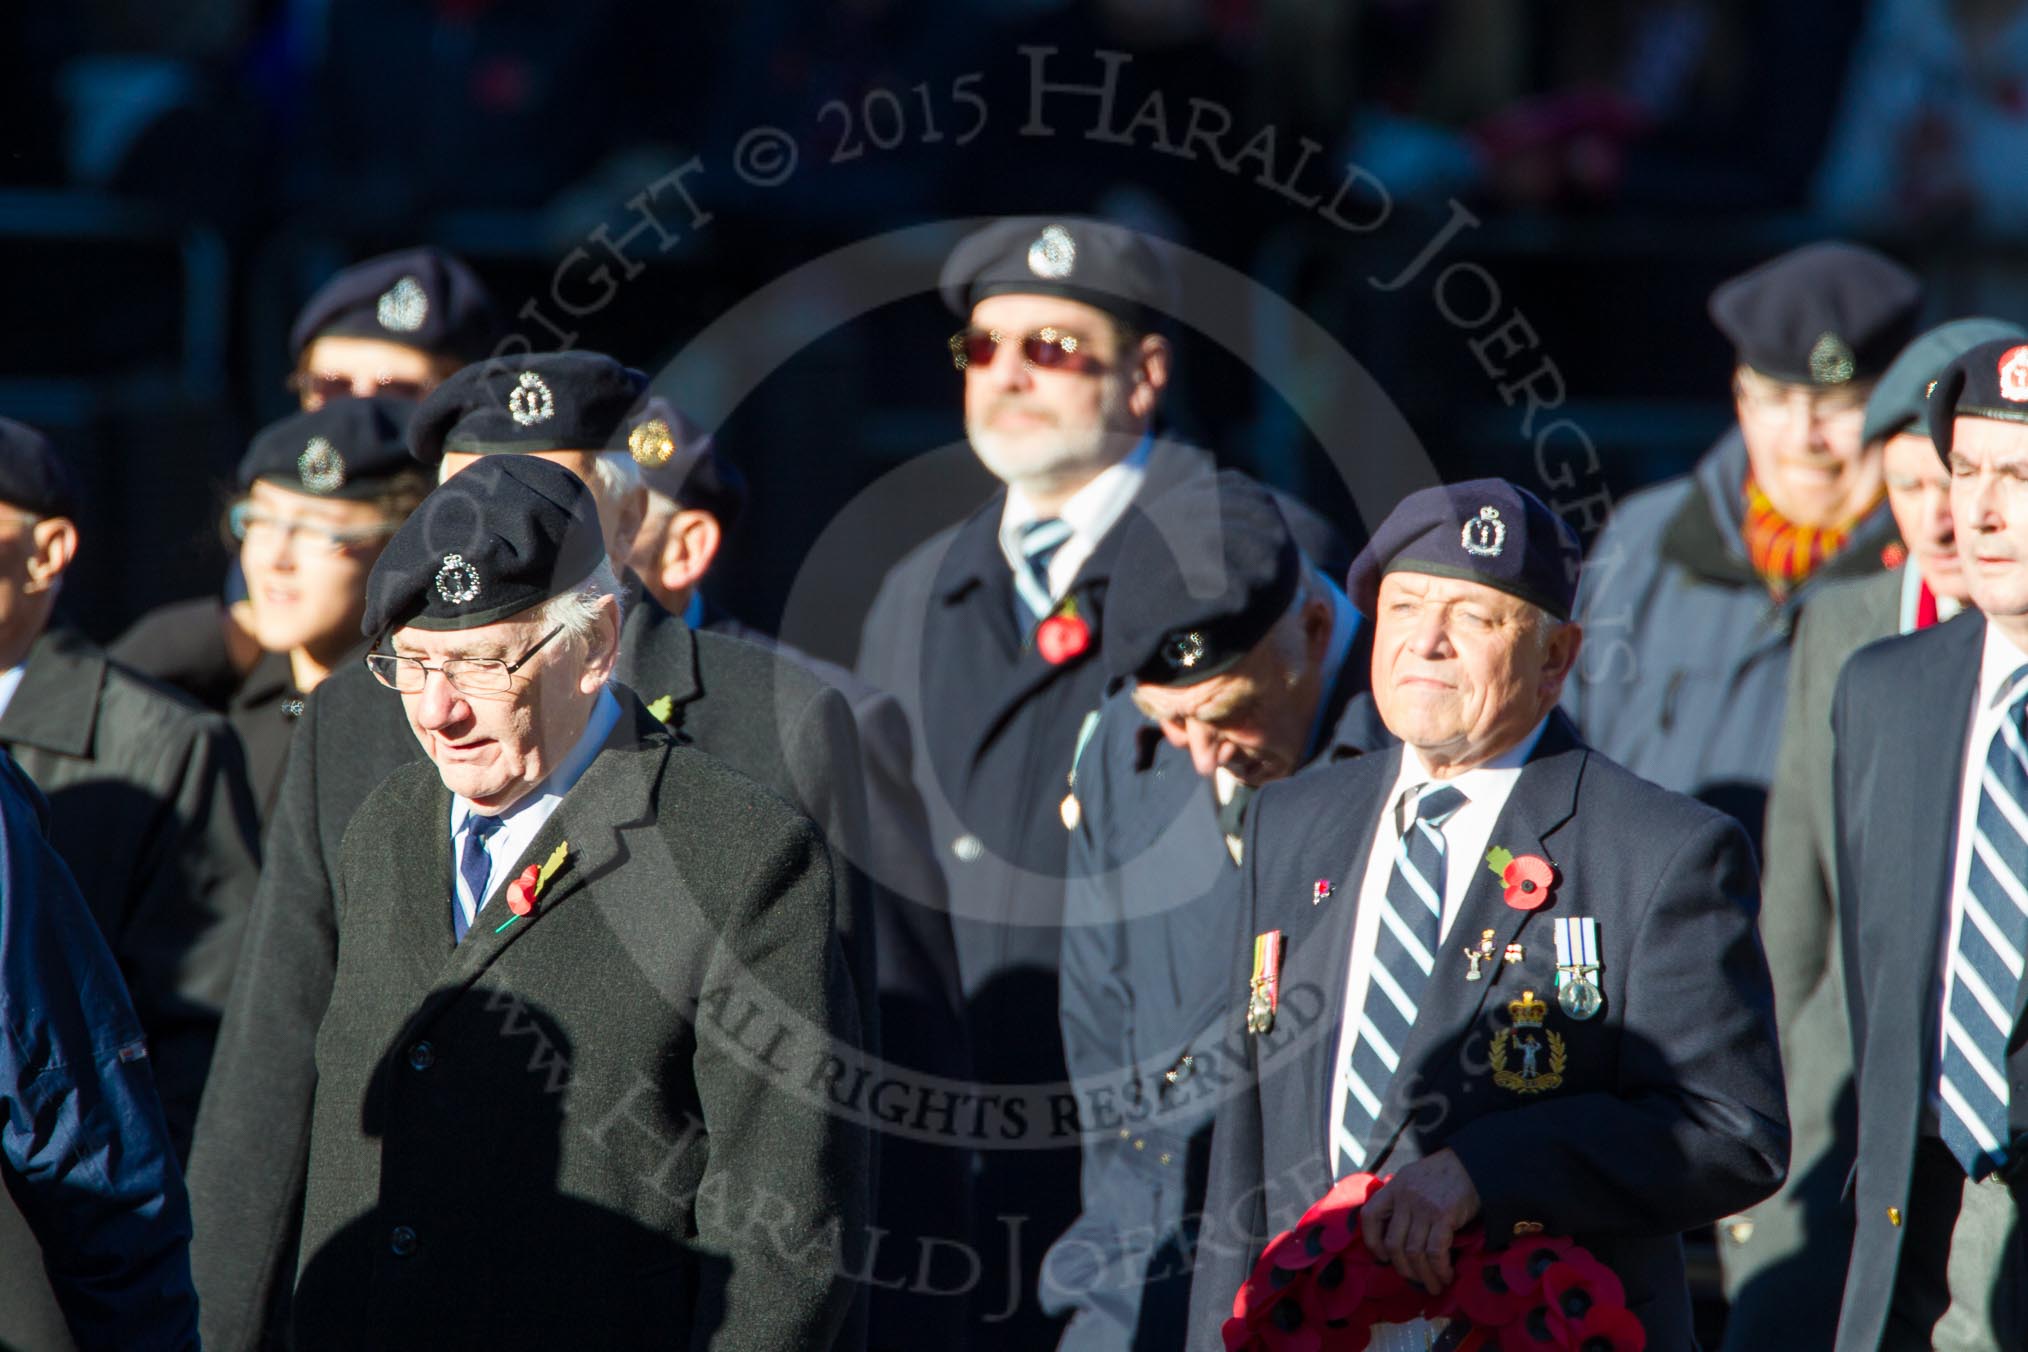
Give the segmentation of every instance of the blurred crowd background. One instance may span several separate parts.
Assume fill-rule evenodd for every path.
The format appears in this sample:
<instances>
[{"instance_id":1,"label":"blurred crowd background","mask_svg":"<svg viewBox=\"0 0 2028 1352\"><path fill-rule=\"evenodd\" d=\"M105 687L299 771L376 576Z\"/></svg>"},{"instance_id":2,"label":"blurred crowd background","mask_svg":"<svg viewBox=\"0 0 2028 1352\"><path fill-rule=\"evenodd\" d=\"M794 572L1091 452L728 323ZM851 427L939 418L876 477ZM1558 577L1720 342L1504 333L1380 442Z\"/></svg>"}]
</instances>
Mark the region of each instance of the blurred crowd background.
<instances>
[{"instance_id":1,"label":"blurred crowd background","mask_svg":"<svg viewBox=\"0 0 2028 1352\"><path fill-rule=\"evenodd\" d=\"M565 323L576 341L654 372L748 295L827 251L909 225L1002 212L1108 215L1170 237L1241 271L1307 315L1378 379L1447 476L1496 471L1533 484L1531 438L1457 325L1424 284L1380 290L1463 205L1479 221L1449 247L1498 278L1501 316L1524 312L1616 491L1683 470L1730 421L1730 349L1703 313L1713 284L1788 246L1835 231L1874 242L1924 273L1933 314L2028 314L2027 183L2028 2L1988 0L705 0L692 2L504 0L101 0L14 8L0 62L0 241L11 319L0 340L0 411L49 431L91 489L74 620L102 640L160 601L216 591L226 563L216 524L230 470L255 428L289 410L287 326L304 296L340 264L394 247L435 242L473 261L513 326L542 348ZM732 609L766 627L778 619L810 541L857 491L915 455L963 441L933 277L942 247L925 246L922 291L801 344L745 399L720 398L699 361L676 391L757 487L751 516L713 580ZM1186 332L1168 417L1176 431L1362 528L1332 465L1357 462L1358 446L1321 447L1286 395L1305 388L1299 348L1265 306L1216 340ZM1278 174L1315 142L1305 192L1334 191L1349 160L1387 189L1385 225L1353 234L1255 180L1259 168L1090 137L1092 98L1052 98L1049 135L1024 135L1040 45L1052 79L1096 81L1108 52L1127 53L1116 127L1160 93L1173 143L1199 100L1231 114L1227 154L1272 127ZM694 158L698 229L666 201L661 214L683 237L582 317L557 309L558 266L603 223L615 237L636 221L625 204ZM799 167L772 187L730 171L743 134L765 124L796 138ZM909 525L923 536L985 496L981 473ZM791 638L849 660L857 615ZM866 591L912 539L894 537L890 556L864 559Z\"/></svg>"}]
</instances>

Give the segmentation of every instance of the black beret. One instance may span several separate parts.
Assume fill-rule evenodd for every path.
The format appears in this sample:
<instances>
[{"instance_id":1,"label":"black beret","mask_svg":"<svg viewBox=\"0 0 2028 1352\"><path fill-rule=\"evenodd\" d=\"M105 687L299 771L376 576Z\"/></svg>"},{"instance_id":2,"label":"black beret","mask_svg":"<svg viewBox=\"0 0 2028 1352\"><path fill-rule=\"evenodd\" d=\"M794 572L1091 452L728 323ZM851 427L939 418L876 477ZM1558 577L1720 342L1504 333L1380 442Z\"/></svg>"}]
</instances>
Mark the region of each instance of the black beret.
<instances>
[{"instance_id":1,"label":"black beret","mask_svg":"<svg viewBox=\"0 0 2028 1352\"><path fill-rule=\"evenodd\" d=\"M2028 424L2028 344L2010 337L1987 341L1965 351L1939 372L1928 402L1929 428L1940 458L1948 464L1956 417L1975 417Z\"/></svg>"},{"instance_id":2,"label":"black beret","mask_svg":"<svg viewBox=\"0 0 2028 1352\"><path fill-rule=\"evenodd\" d=\"M716 452L712 435L697 426L666 400L653 395L639 411L628 434L628 447L648 487L686 508L707 512L716 518L723 530L729 533L745 509L748 494L746 482L738 470Z\"/></svg>"},{"instance_id":3,"label":"black beret","mask_svg":"<svg viewBox=\"0 0 2028 1352\"><path fill-rule=\"evenodd\" d=\"M1001 219L963 238L954 249L942 268L938 287L948 309L964 318L981 298L1004 293L1058 295L1088 303L1141 328L1150 325L1156 315L1174 309L1174 279L1157 243L1131 229L1105 222L1072 217L1021 217Z\"/></svg>"},{"instance_id":4,"label":"black beret","mask_svg":"<svg viewBox=\"0 0 2028 1352\"><path fill-rule=\"evenodd\" d=\"M1128 516L1106 600L1103 656L1110 681L1181 687L1222 675L1243 660L1293 602L1302 573L1302 558L1273 494L1241 473L1230 470L1186 481Z\"/></svg>"},{"instance_id":5,"label":"black beret","mask_svg":"<svg viewBox=\"0 0 2028 1352\"><path fill-rule=\"evenodd\" d=\"M500 456L480 460L434 489L391 539L370 574L362 632L373 640L394 629L463 630L506 620L582 583L607 556L592 493L569 469L531 457Z\"/></svg>"},{"instance_id":6,"label":"black beret","mask_svg":"<svg viewBox=\"0 0 2028 1352\"><path fill-rule=\"evenodd\" d=\"M1832 387L1877 376L1912 337L1922 291L1916 276L1871 248L1832 240L1799 247L1721 284L1710 297L1709 315L1734 346L1741 362L1776 381Z\"/></svg>"},{"instance_id":7,"label":"black beret","mask_svg":"<svg viewBox=\"0 0 2028 1352\"><path fill-rule=\"evenodd\" d=\"M0 501L40 517L76 517L81 498L78 482L71 470L44 435L28 425L0 417Z\"/></svg>"},{"instance_id":8,"label":"black beret","mask_svg":"<svg viewBox=\"0 0 2028 1352\"><path fill-rule=\"evenodd\" d=\"M1408 495L1389 515L1354 562L1348 578L1348 594L1365 615L1374 616L1382 576L1393 571L1410 571L1480 583L1537 605L1560 619L1570 618L1582 560L1582 550L1574 531L1536 496L1504 479L1487 478L1419 490Z\"/></svg>"},{"instance_id":9,"label":"black beret","mask_svg":"<svg viewBox=\"0 0 2028 1352\"><path fill-rule=\"evenodd\" d=\"M237 483L243 492L259 479L298 492L330 498L364 500L381 495L398 476L420 474L405 444L407 425L417 406L407 399L382 398L333 400L315 411L293 414L259 431L238 466Z\"/></svg>"},{"instance_id":10,"label":"black beret","mask_svg":"<svg viewBox=\"0 0 2028 1352\"><path fill-rule=\"evenodd\" d=\"M629 430L648 384L645 375L603 354L584 351L516 355L475 363L456 371L425 398L410 425L409 446L414 459L434 469L448 451L481 455L566 450L595 451L626 449Z\"/></svg>"},{"instance_id":11,"label":"black beret","mask_svg":"<svg viewBox=\"0 0 2028 1352\"><path fill-rule=\"evenodd\" d=\"M1867 403L1861 444L1874 444L1904 431L1927 436L1930 432L1927 414L1928 395L1941 371L1954 359L1979 344L2000 339L2028 340L2028 330L2010 322L1987 318L1969 318L1949 321L1924 333L1909 344L1882 375Z\"/></svg>"},{"instance_id":12,"label":"black beret","mask_svg":"<svg viewBox=\"0 0 2028 1352\"><path fill-rule=\"evenodd\" d=\"M291 329L290 344L298 358L314 339L326 335L377 339L470 362L490 354L500 335L488 291L465 262L436 248L422 247L380 256L346 267L323 284L306 302Z\"/></svg>"}]
</instances>

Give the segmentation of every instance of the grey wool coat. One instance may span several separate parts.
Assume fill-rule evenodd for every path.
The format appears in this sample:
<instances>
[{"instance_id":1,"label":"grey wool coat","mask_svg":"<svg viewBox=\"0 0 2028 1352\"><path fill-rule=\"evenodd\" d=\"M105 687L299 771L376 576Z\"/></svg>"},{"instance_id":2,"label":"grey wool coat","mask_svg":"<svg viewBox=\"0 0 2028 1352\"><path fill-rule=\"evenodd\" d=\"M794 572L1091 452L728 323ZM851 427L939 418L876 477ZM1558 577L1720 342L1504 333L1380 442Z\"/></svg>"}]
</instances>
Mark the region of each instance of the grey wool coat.
<instances>
[{"instance_id":1,"label":"grey wool coat","mask_svg":"<svg viewBox=\"0 0 2028 1352\"><path fill-rule=\"evenodd\" d=\"M430 764L404 766L370 795L345 835L336 908L342 940L328 1014L317 1036L317 1074L294 1330L299 1348L564 1346L782 1349L829 1346L843 1325L851 1296L835 1254L838 1233L865 1222L869 1143L864 1129L803 1090L793 1053L857 1042L857 1015L833 924L829 854L816 829L779 798L670 736L624 689L620 725L506 878L567 842L567 855L528 916L515 917L497 886L462 944L453 941L448 791Z\"/></svg>"}]
</instances>

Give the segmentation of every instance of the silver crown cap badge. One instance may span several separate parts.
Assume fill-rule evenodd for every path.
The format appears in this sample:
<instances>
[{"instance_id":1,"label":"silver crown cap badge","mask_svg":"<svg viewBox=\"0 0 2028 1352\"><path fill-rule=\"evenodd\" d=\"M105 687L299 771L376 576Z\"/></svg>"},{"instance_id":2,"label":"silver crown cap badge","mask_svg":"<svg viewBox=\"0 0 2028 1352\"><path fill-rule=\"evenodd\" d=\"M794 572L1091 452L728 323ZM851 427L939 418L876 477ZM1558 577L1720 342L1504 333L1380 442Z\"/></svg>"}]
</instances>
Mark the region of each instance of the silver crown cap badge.
<instances>
[{"instance_id":1,"label":"silver crown cap badge","mask_svg":"<svg viewBox=\"0 0 2028 1352\"><path fill-rule=\"evenodd\" d=\"M421 327L427 318L429 310L428 296L419 280L411 274L401 278L377 299L376 318L381 327L394 332L413 333Z\"/></svg>"},{"instance_id":2,"label":"silver crown cap badge","mask_svg":"<svg viewBox=\"0 0 2028 1352\"><path fill-rule=\"evenodd\" d=\"M1076 244L1069 231L1060 225L1053 224L1044 228L1027 252L1027 264L1032 273L1041 278L1055 280L1069 276L1074 269L1077 252Z\"/></svg>"},{"instance_id":3,"label":"silver crown cap badge","mask_svg":"<svg viewBox=\"0 0 2028 1352\"><path fill-rule=\"evenodd\" d=\"M1478 516L1467 521L1461 533L1461 546L1469 554L1485 557L1497 557L1503 550L1507 530L1497 510L1490 506L1482 506Z\"/></svg>"},{"instance_id":4,"label":"silver crown cap badge","mask_svg":"<svg viewBox=\"0 0 2028 1352\"><path fill-rule=\"evenodd\" d=\"M446 554L435 578L435 587L442 600L453 605L462 605L476 598L481 592L481 578L476 568L457 553Z\"/></svg>"},{"instance_id":5,"label":"silver crown cap badge","mask_svg":"<svg viewBox=\"0 0 2028 1352\"><path fill-rule=\"evenodd\" d=\"M525 371L520 374L518 384L509 397L508 406L510 415L519 426L532 426L546 421L554 416L555 406L552 392L539 375L531 371Z\"/></svg>"},{"instance_id":6,"label":"silver crown cap badge","mask_svg":"<svg viewBox=\"0 0 2028 1352\"><path fill-rule=\"evenodd\" d=\"M317 494L329 494L343 486L347 478L344 462L334 445L326 438L319 436L310 439L297 459L298 475L304 487Z\"/></svg>"}]
</instances>

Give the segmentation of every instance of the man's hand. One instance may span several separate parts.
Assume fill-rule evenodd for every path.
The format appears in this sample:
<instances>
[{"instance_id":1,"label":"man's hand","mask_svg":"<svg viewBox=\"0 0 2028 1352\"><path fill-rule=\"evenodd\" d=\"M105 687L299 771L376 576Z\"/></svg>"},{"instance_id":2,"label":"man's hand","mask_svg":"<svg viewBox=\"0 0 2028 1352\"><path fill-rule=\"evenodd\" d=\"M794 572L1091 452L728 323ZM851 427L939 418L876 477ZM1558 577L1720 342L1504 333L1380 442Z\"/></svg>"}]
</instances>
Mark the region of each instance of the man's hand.
<instances>
[{"instance_id":1,"label":"man's hand","mask_svg":"<svg viewBox=\"0 0 2028 1352\"><path fill-rule=\"evenodd\" d=\"M1481 1204L1476 1188L1454 1151L1446 1149L1405 1166L1361 1208L1360 1217L1363 1240L1368 1250L1431 1293L1443 1290L1454 1279L1450 1251L1455 1233L1478 1216Z\"/></svg>"}]
</instances>

